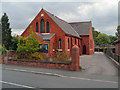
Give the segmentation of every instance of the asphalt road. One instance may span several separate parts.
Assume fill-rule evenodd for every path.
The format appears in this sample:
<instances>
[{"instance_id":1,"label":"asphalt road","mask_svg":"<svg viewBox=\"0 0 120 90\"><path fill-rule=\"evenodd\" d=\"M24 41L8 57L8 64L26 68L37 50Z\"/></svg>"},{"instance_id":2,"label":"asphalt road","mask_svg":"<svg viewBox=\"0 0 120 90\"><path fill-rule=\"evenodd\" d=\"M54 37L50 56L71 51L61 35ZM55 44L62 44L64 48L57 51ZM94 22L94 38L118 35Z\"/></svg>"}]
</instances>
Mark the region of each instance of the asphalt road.
<instances>
[{"instance_id":1,"label":"asphalt road","mask_svg":"<svg viewBox=\"0 0 120 90\"><path fill-rule=\"evenodd\" d=\"M3 70L3 71L2 75L3 74L2 78L3 76L2 82L3 80L2 85L2 87L5 88L117 88L118 86L117 82L113 81L109 82L101 81L97 80L95 81L91 79L90 80L88 79L83 78L83 80L81 77L81 79L66 77L60 77L54 76L44 75L29 73L23 72L11 71L7 70Z\"/></svg>"},{"instance_id":2,"label":"asphalt road","mask_svg":"<svg viewBox=\"0 0 120 90\"><path fill-rule=\"evenodd\" d=\"M80 63L85 69L85 70L77 72L73 71L60 70L56 69L54 69L39 68L31 67L16 66L10 65L3 65L1 71L0 69L0 73L2 70L2 79L0 82L1 83L3 88L40 88L118 88L118 78L117 69L114 65L113 62L103 55L103 53L96 53L93 55L87 55L81 56L80 61L81 59ZM40 74L42 72L45 73L49 73L61 75L59 77L57 76L46 75ZM40 72L40 73L36 73L36 72ZM32 72L34 71L35 73Z\"/></svg>"}]
</instances>

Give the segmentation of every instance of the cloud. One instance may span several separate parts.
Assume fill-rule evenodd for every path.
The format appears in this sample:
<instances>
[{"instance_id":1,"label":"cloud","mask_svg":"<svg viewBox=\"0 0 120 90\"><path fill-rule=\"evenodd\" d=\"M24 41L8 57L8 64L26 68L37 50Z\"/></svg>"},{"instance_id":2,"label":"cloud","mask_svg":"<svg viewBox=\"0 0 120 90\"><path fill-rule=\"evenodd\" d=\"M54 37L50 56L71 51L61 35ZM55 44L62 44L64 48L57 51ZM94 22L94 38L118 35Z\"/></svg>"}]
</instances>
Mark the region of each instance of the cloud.
<instances>
[{"instance_id":1,"label":"cloud","mask_svg":"<svg viewBox=\"0 0 120 90\"><path fill-rule=\"evenodd\" d=\"M24 29L12 29L13 32L12 33L13 37L15 35L21 35L24 31Z\"/></svg>"},{"instance_id":2,"label":"cloud","mask_svg":"<svg viewBox=\"0 0 120 90\"><path fill-rule=\"evenodd\" d=\"M102 2L59 2L45 2L47 3L41 2L31 2L33 3L24 2L20 3L16 2L3 2L2 5L2 10L8 14L10 20L11 26L13 33L17 33L16 31L26 30L25 29L35 17L38 14L42 7L46 9L48 11L59 17L64 20L68 22L72 22L89 21L91 20L94 27L100 31L110 35L114 35L115 32L117 27L118 17L118 2L114 2L118 0L116 0L112 2L105 0L107 2L103 2L104 1L102 0Z\"/></svg>"}]
</instances>

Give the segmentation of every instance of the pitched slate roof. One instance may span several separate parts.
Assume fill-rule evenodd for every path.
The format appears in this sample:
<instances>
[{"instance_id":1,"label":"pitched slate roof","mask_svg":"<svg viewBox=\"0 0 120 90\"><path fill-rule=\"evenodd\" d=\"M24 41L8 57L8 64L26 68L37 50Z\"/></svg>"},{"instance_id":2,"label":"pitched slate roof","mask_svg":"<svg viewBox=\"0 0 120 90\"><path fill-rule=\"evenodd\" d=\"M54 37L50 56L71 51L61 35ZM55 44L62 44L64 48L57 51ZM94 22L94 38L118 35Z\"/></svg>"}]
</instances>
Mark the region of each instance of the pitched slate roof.
<instances>
[{"instance_id":1,"label":"pitched slate roof","mask_svg":"<svg viewBox=\"0 0 120 90\"><path fill-rule=\"evenodd\" d=\"M77 30L75 31L80 35L89 35L90 33L90 29L91 21L87 22L78 22L68 23L75 29L73 30Z\"/></svg>"},{"instance_id":2,"label":"pitched slate roof","mask_svg":"<svg viewBox=\"0 0 120 90\"><path fill-rule=\"evenodd\" d=\"M49 40L56 34L43 34L35 33L44 40Z\"/></svg>"},{"instance_id":3,"label":"pitched slate roof","mask_svg":"<svg viewBox=\"0 0 120 90\"><path fill-rule=\"evenodd\" d=\"M52 20L66 33L74 36L80 37L78 33L75 31L71 25L57 17L43 9Z\"/></svg>"}]
</instances>

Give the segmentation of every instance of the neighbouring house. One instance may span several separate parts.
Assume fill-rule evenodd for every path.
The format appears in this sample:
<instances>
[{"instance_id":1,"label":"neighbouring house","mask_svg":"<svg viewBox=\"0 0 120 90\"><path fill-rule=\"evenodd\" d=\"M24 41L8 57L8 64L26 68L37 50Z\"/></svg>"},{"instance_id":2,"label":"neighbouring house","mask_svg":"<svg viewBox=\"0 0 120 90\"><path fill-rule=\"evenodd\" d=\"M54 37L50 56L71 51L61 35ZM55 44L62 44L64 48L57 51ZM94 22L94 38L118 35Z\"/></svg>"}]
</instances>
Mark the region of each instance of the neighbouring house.
<instances>
[{"instance_id":1,"label":"neighbouring house","mask_svg":"<svg viewBox=\"0 0 120 90\"><path fill-rule=\"evenodd\" d=\"M21 36L24 37L28 37L30 33L30 28L32 27L34 32L35 32L36 37L40 42L40 46L41 52L43 49L43 52L48 54L49 58L50 57L54 56L55 51L66 51L70 53L71 55L71 52L70 52L73 45L78 45L79 47L80 55L85 54L89 55L90 54L94 54L94 43L92 31L92 25L91 21L87 22L73 22L69 23L59 18L53 14L50 13L44 9L41 9L41 10L31 23L29 25L26 29L22 34Z\"/></svg>"},{"instance_id":2,"label":"neighbouring house","mask_svg":"<svg viewBox=\"0 0 120 90\"><path fill-rule=\"evenodd\" d=\"M117 51L115 51L117 55L120 55L120 39L116 40L115 42L116 46L115 44L115 50Z\"/></svg>"}]
</instances>

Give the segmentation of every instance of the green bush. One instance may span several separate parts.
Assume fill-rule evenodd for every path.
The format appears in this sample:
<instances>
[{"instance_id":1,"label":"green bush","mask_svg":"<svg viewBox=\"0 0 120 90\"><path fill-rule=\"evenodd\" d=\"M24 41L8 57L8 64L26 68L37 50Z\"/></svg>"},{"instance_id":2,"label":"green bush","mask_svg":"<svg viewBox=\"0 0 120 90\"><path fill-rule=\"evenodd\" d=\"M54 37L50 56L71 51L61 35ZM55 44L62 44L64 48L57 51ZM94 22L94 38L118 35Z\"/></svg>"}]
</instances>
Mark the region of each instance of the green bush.
<instances>
[{"instance_id":1,"label":"green bush","mask_svg":"<svg viewBox=\"0 0 120 90\"><path fill-rule=\"evenodd\" d=\"M17 59L21 59L34 60L42 60L40 61L48 60L48 58L44 55L46 54L42 54L38 52L34 52L36 53L17 53Z\"/></svg>"},{"instance_id":2,"label":"green bush","mask_svg":"<svg viewBox=\"0 0 120 90\"><path fill-rule=\"evenodd\" d=\"M36 53L32 53L30 57L32 59L37 60L41 60L41 61L45 60L45 55L43 54L38 53L40 52L34 52Z\"/></svg>"},{"instance_id":3,"label":"green bush","mask_svg":"<svg viewBox=\"0 0 120 90\"><path fill-rule=\"evenodd\" d=\"M17 43L18 48L17 49L17 53L31 53L39 51L39 41L35 38L35 34L36 33L32 32L29 37L28 37L24 39L23 37L19 37L18 44Z\"/></svg>"},{"instance_id":4,"label":"green bush","mask_svg":"<svg viewBox=\"0 0 120 90\"><path fill-rule=\"evenodd\" d=\"M6 50L5 45L1 46L0 44L0 50L1 54L6 54L7 52L7 48Z\"/></svg>"},{"instance_id":5,"label":"green bush","mask_svg":"<svg viewBox=\"0 0 120 90\"><path fill-rule=\"evenodd\" d=\"M65 51L61 52L57 51L59 52L56 51L55 53L54 62L70 62L68 53Z\"/></svg>"},{"instance_id":6,"label":"green bush","mask_svg":"<svg viewBox=\"0 0 120 90\"><path fill-rule=\"evenodd\" d=\"M83 69L82 66L79 66L79 69L82 70Z\"/></svg>"}]
</instances>

